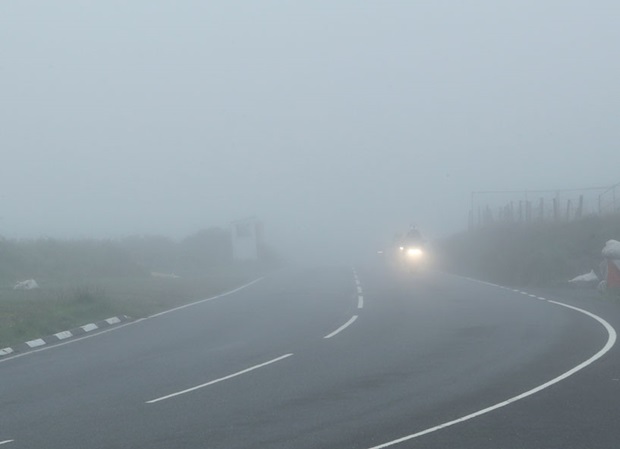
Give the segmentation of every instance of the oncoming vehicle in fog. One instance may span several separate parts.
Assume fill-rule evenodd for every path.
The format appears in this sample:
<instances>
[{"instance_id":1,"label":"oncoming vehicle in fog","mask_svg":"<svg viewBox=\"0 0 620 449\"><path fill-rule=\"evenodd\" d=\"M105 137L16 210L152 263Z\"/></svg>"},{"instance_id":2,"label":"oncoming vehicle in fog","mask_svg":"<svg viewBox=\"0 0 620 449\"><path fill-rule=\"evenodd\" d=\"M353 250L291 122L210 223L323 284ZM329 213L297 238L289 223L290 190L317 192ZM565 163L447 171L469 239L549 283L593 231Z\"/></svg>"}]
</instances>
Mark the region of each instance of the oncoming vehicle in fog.
<instances>
[{"instance_id":1,"label":"oncoming vehicle in fog","mask_svg":"<svg viewBox=\"0 0 620 449\"><path fill-rule=\"evenodd\" d=\"M425 241L420 232L415 226L411 226L407 233L400 240L398 244L398 250L396 254L397 261L399 265L411 272L417 272L426 266L428 258Z\"/></svg>"}]
</instances>

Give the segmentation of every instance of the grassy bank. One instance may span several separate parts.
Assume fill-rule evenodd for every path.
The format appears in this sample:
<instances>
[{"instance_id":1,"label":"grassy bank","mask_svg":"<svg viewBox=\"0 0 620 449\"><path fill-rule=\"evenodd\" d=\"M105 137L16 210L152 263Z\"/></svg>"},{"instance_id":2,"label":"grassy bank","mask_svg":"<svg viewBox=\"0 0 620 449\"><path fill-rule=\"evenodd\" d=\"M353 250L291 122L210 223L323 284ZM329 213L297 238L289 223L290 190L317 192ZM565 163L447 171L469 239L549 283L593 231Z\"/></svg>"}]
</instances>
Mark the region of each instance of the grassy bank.
<instances>
[{"instance_id":1,"label":"grassy bank","mask_svg":"<svg viewBox=\"0 0 620 449\"><path fill-rule=\"evenodd\" d=\"M270 255L255 263L236 263L232 261L229 234L217 227L199 232L178 242L164 237L134 237L113 241L86 240L66 241L47 239L20 241L0 239L0 348L12 345L117 315L127 315L134 318L139 318L186 303L209 297L233 288L259 276L274 266L274 258L263 248L263 254ZM25 279L35 279L40 288L31 290L14 290L14 284ZM174 273L176 277L154 276L153 273Z\"/></svg>"},{"instance_id":2,"label":"grassy bank","mask_svg":"<svg viewBox=\"0 0 620 449\"><path fill-rule=\"evenodd\" d=\"M209 297L234 288L260 275L259 270L236 267L227 268L197 276L174 278L157 278L152 276L83 279L78 283L70 281L41 281L39 289L20 291L6 285L0 289L0 348L12 345L117 315L125 315L135 318L144 317L179 305Z\"/></svg>"},{"instance_id":3,"label":"grassy bank","mask_svg":"<svg viewBox=\"0 0 620 449\"><path fill-rule=\"evenodd\" d=\"M526 225L495 225L456 235L442 241L438 246L439 259L442 267L448 271L506 285L529 285L546 286L565 282L592 269L597 270L602 259L601 251L606 241L610 239L620 240L620 216L588 217L581 220L567 223L545 223Z\"/></svg>"}]
</instances>

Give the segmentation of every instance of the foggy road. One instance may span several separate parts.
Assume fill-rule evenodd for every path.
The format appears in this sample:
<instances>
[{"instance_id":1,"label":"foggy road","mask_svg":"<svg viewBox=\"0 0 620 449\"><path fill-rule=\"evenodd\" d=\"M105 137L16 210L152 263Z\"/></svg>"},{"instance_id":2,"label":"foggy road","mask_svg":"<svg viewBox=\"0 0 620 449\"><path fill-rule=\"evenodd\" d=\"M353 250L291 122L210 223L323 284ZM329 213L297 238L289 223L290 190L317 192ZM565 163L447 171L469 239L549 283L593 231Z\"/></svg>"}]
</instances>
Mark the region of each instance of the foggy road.
<instances>
[{"instance_id":1,"label":"foggy road","mask_svg":"<svg viewBox=\"0 0 620 449\"><path fill-rule=\"evenodd\" d=\"M425 448L614 447L614 397L620 389L617 348L610 345L611 331L593 317L536 296L439 273L412 275L375 268L331 268L283 270L232 294L127 325L115 331L60 347L0 362L0 445L9 448L328 448L421 447ZM575 374L518 401L476 417L418 436L414 435L480 411L538 387L582 364L604 349L611 351ZM595 304L591 310L574 298L565 303L595 312L618 329L620 314L606 304Z\"/></svg>"}]
</instances>

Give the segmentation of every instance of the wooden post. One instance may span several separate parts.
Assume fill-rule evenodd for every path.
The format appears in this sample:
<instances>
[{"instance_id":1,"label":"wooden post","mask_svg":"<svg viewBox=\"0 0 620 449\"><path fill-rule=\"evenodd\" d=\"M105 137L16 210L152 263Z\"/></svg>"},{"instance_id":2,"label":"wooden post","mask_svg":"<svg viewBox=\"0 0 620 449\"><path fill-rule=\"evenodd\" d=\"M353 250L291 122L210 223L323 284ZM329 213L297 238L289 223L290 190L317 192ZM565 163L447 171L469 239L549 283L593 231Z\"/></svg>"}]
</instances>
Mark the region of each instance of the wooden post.
<instances>
[{"instance_id":1,"label":"wooden post","mask_svg":"<svg viewBox=\"0 0 620 449\"><path fill-rule=\"evenodd\" d=\"M577 219L581 219L583 215L583 211L584 201L583 195L580 195L579 200L579 204L576 213L576 217Z\"/></svg>"},{"instance_id":2,"label":"wooden post","mask_svg":"<svg viewBox=\"0 0 620 449\"><path fill-rule=\"evenodd\" d=\"M544 220L544 198L541 197L540 199L539 210L539 219L542 223Z\"/></svg>"}]
</instances>

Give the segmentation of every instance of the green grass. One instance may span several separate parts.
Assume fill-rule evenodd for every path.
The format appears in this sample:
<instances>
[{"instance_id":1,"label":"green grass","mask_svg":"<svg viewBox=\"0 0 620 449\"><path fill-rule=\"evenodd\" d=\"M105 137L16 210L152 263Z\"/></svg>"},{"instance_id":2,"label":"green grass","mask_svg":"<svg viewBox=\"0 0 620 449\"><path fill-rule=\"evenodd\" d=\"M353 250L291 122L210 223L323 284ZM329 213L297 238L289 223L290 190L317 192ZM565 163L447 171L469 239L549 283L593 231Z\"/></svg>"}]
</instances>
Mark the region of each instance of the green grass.
<instances>
[{"instance_id":1,"label":"green grass","mask_svg":"<svg viewBox=\"0 0 620 449\"><path fill-rule=\"evenodd\" d=\"M180 305L209 297L236 287L258 276L258 271L251 267L229 266L216 268L202 275L193 275L177 279L159 278L148 276L92 278L82 278L78 281L68 281L49 279L37 280L41 288L27 291L15 291L9 283L0 287L0 349L6 347L117 315L125 315L135 318L144 317Z\"/></svg>"}]
</instances>

